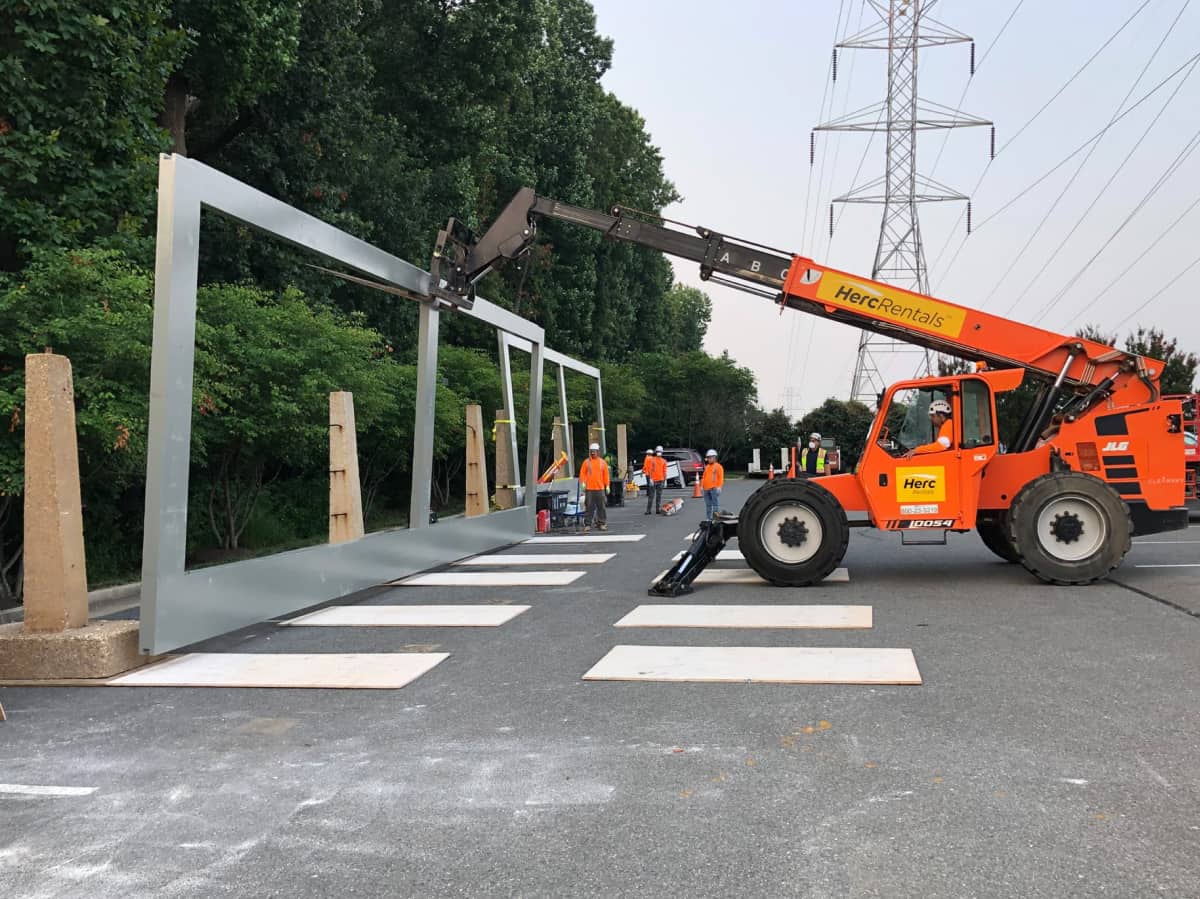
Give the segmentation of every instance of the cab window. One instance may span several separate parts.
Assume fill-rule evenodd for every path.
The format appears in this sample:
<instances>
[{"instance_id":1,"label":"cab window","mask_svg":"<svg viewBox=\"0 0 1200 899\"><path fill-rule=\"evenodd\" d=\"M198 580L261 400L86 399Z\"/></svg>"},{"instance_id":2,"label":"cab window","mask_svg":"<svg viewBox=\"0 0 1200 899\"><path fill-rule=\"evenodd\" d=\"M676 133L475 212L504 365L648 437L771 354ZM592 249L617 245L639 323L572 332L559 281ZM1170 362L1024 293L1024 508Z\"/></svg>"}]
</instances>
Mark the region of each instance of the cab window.
<instances>
[{"instance_id":1,"label":"cab window","mask_svg":"<svg viewBox=\"0 0 1200 899\"><path fill-rule=\"evenodd\" d=\"M962 447L966 449L992 445L995 440L995 430L992 418L990 392L985 382L974 380L964 380L962 384L962 410L961 414L962 440Z\"/></svg>"},{"instance_id":2,"label":"cab window","mask_svg":"<svg viewBox=\"0 0 1200 899\"><path fill-rule=\"evenodd\" d=\"M885 420L885 431L881 433L879 444L891 455L898 457L912 449L932 442L936 437L929 413L929 405L935 400L952 400L948 384L896 391L892 397Z\"/></svg>"}]
</instances>

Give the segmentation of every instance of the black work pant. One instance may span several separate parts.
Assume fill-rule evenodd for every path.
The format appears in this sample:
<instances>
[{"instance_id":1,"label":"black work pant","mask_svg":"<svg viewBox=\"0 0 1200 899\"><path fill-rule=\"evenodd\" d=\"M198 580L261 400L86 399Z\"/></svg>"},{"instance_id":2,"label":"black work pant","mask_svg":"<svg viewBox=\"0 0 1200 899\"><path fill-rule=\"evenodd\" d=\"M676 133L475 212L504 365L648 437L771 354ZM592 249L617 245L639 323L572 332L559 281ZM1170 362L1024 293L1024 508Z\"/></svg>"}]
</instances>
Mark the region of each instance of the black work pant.
<instances>
[{"instance_id":1,"label":"black work pant","mask_svg":"<svg viewBox=\"0 0 1200 899\"><path fill-rule=\"evenodd\" d=\"M589 526L594 522L598 524L606 524L606 490L586 490L584 525Z\"/></svg>"},{"instance_id":2,"label":"black work pant","mask_svg":"<svg viewBox=\"0 0 1200 899\"><path fill-rule=\"evenodd\" d=\"M647 499L647 513L654 512L661 506L663 483L662 481L652 481L647 479L646 485Z\"/></svg>"}]
</instances>

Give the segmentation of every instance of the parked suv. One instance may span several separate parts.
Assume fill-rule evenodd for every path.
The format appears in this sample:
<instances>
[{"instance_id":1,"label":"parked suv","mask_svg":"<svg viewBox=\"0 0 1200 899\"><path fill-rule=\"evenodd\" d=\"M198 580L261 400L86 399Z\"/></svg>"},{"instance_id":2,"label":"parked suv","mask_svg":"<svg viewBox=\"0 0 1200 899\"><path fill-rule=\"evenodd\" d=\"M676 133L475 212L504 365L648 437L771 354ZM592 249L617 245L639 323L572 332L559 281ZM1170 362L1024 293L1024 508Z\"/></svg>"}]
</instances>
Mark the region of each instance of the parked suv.
<instances>
[{"instance_id":1,"label":"parked suv","mask_svg":"<svg viewBox=\"0 0 1200 899\"><path fill-rule=\"evenodd\" d=\"M669 462L673 461L678 462L682 478L682 483L668 482L667 486L683 487L692 484L702 476L704 467L703 459L696 449L688 448L664 448L663 456Z\"/></svg>"}]
</instances>

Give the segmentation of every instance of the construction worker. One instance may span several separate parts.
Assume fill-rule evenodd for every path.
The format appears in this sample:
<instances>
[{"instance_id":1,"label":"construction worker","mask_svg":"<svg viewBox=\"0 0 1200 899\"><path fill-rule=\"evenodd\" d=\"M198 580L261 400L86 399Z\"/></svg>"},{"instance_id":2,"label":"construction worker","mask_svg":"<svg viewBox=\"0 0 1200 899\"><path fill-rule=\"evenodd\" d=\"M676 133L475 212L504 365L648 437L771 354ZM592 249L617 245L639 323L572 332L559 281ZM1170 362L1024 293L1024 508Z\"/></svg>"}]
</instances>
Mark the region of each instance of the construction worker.
<instances>
[{"instance_id":1,"label":"construction worker","mask_svg":"<svg viewBox=\"0 0 1200 899\"><path fill-rule=\"evenodd\" d=\"M914 448L905 454L905 458L910 458L915 455L942 452L950 449L953 445L953 424L951 420L952 408L946 400L938 399L932 401L929 408L929 413L932 426L937 435L934 441Z\"/></svg>"},{"instance_id":2,"label":"construction worker","mask_svg":"<svg viewBox=\"0 0 1200 899\"><path fill-rule=\"evenodd\" d=\"M824 476L827 472L827 452L821 445L822 436L817 431L810 434L809 443L801 453L799 465L800 472L810 477Z\"/></svg>"},{"instance_id":3,"label":"construction worker","mask_svg":"<svg viewBox=\"0 0 1200 899\"><path fill-rule=\"evenodd\" d=\"M661 514L662 491L666 476L666 462L662 455L662 446L657 446L652 455L649 450L643 466L643 472L646 478L647 504L646 515L655 514Z\"/></svg>"},{"instance_id":4,"label":"construction worker","mask_svg":"<svg viewBox=\"0 0 1200 899\"><path fill-rule=\"evenodd\" d=\"M701 484L706 506L706 518L714 518L719 511L719 499L724 483L724 468L717 460L717 453L715 449L709 449L706 455L706 463L701 478Z\"/></svg>"},{"instance_id":5,"label":"construction worker","mask_svg":"<svg viewBox=\"0 0 1200 899\"><path fill-rule=\"evenodd\" d=\"M589 445L589 456L581 465L579 480L586 493L586 499L583 530L588 531L592 522L595 521L601 531L607 531L606 508L606 496L610 483L609 465L599 454L600 447L596 442Z\"/></svg>"}]
</instances>

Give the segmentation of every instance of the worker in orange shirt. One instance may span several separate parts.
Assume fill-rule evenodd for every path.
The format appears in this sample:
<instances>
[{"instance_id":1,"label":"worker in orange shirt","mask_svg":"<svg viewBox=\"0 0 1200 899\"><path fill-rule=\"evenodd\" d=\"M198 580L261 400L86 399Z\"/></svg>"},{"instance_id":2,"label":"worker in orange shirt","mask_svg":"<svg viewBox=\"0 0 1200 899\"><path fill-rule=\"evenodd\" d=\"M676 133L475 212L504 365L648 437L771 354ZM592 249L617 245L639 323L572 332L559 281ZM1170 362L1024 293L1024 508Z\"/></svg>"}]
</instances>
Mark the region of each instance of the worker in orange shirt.
<instances>
[{"instance_id":1,"label":"worker in orange shirt","mask_svg":"<svg viewBox=\"0 0 1200 899\"><path fill-rule=\"evenodd\" d=\"M579 476L580 483L586 492L586 500L583 531L588 531L594 520L601 531L607 531L606 510L606 497L610 484L609 464L599 454L600 447L596 442L589 445L589 456L582 464Z\"/></svg>"},{"instance_id":2,"label":"worker in orange shirt","mask_svg":"<svg viewBox=\"0 0 1200 899\"><path fill-rule=\"evenodd\" d=\"M931 402L929 409L931 423L937 435L933 442L916 447L906 453L904 458L910 458L916 455L943 452L952 448L953 444L953 424L951 419L952 409L949 403L945 400L938 399Z\"/></svg>"},{"instance_id":3,"label":"worker in orange shirt","mask_svg":"<svg viewBox=\"0 0 1200 899\"><path fill-rule=\"evenodd\" d=\"M655 514L661 514L662 490L666 477L667 465L666 461L662 456L662 447L658 446L654 451L648 450L642 468L646 483L647 501L646 515Z\"/></svg>"},{"instance_id":4,"label":"worker in orange shirt","mask_svg":"<svg viewBox=\"0 0 1200 899\"><path fill-rule=\"evenodd\" d=\"M717 460L717 453L715 449L709 449L706 455L706 463L701 479L701 485L705 500L706 510L706 518L711 519L715 517L719 511L719 499L724 483L724 468Z\"/></svg>"}]
</instances>

